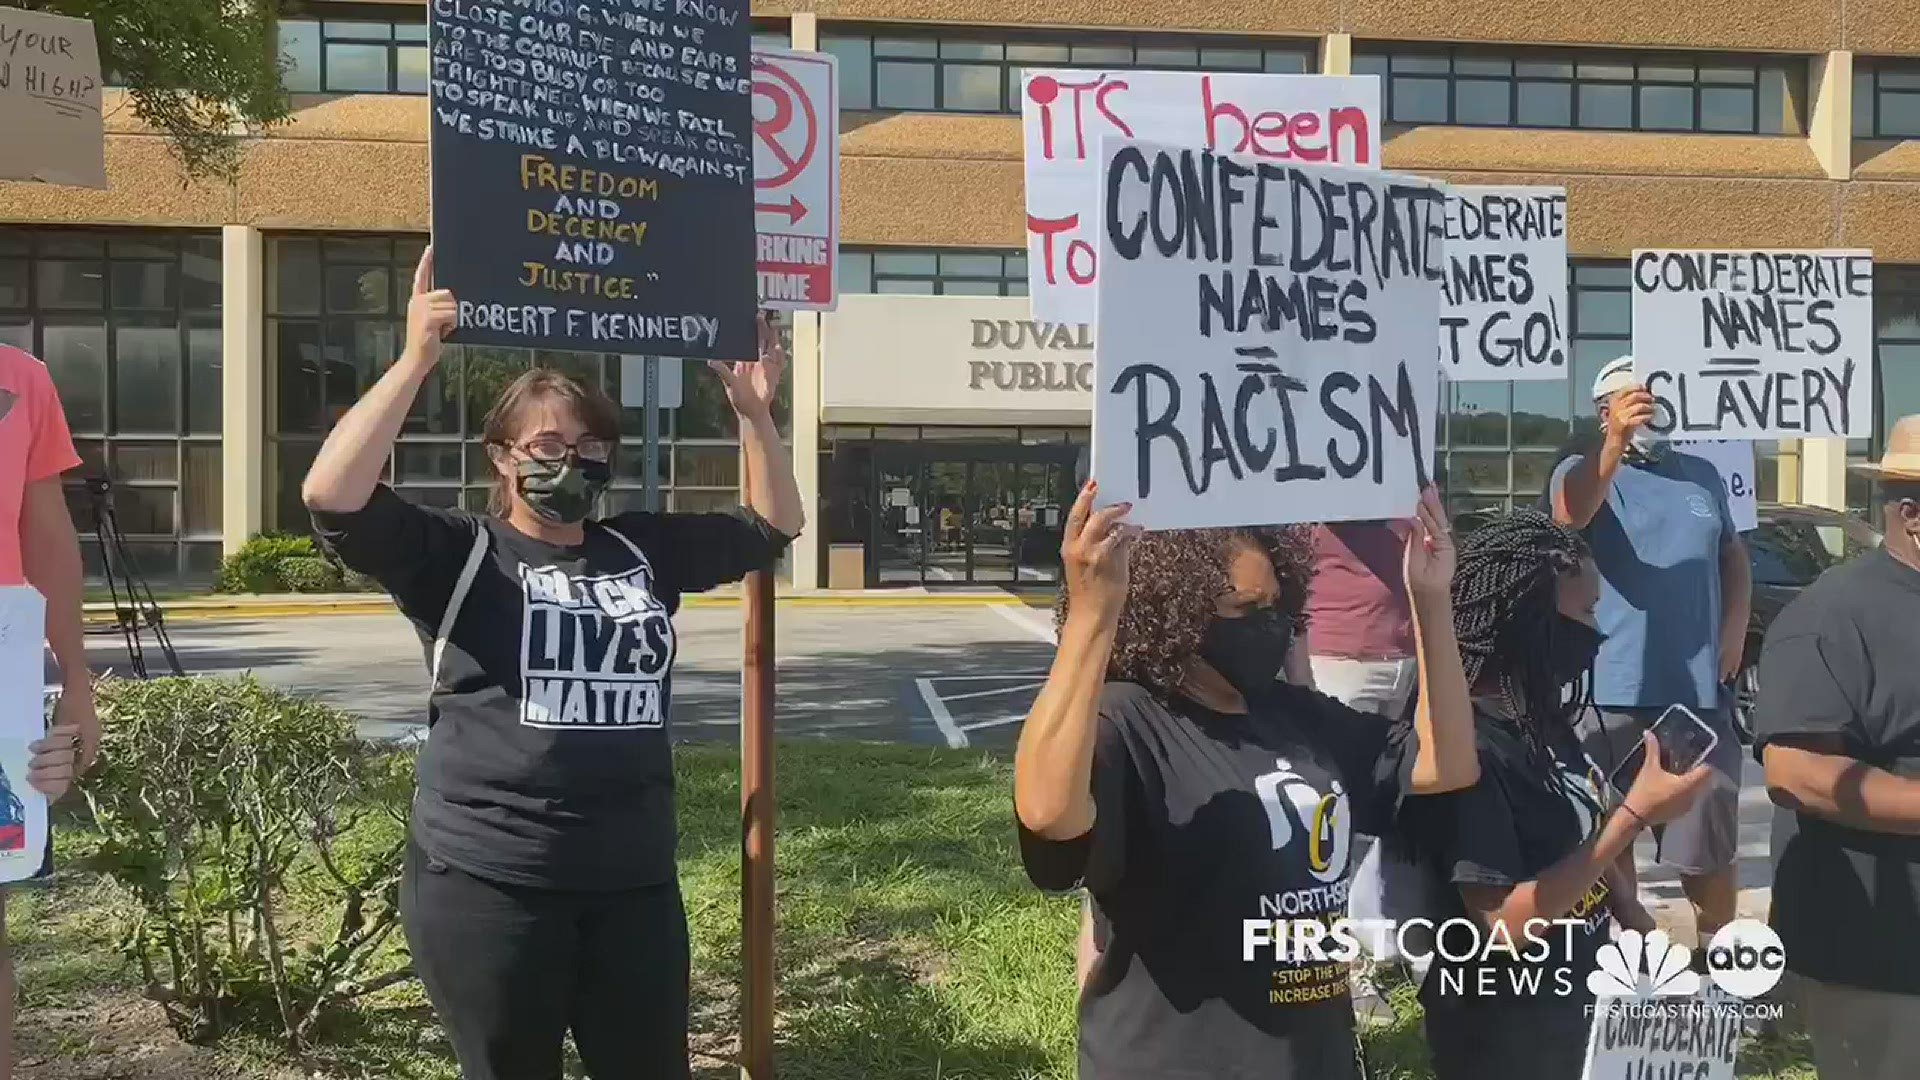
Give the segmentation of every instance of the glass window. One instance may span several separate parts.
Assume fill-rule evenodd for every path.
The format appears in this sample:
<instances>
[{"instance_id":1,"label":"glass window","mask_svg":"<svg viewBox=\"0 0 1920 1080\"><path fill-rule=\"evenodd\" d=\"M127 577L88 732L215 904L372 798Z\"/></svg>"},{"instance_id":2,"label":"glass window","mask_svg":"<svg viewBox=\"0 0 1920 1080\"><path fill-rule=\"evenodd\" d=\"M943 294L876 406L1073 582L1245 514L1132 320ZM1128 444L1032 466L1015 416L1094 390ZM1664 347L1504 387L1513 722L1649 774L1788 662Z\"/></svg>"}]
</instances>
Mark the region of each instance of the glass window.
<instances>
[{"instance_id":1,"label":"glass window","mask_svg":"<svg viewBox=\"0 0 1920 1080\"><path fill-rule=\"evenodd\" d=\"M322 87L320 54L321 42L319 24L313 20L283 19L278 24L279 50L282 61L282 84L290 92L319 92Z\"/></svg>"},{"instance_id":2,"label":"glass window","mask_svg":"<svg viewBox=\"0 0 1920 1080\"><path fill-rule=\"evenodd\" d=\"M219 536L220 376L220 243L218 234L168 230L28 230L0 227L0 338L46 361L89 475L111 469L117 484L112 496L124 532L143 536L135 559L154 581L175 582L204 562L198 554L189 559L179 507L196 507L195 529L203 536ZM178 468L181 455L190 450L216 460L214 480ZM91 506L79 506L82 530L93 529ZM91 573L100 573L96 545L89 565Z\"/></svg>"},{"instance_id":3,"label":"glass window","mask_svg":"<svg viewBox=\"0 0 1920 1080\"><path fill-rule=\"evenodd\" d=\"M426 94L430 64L426 47L425 11L422 7L417 15L404 21L330 20L283 18L278 23L278 45L283 64L282 84L290 92Z\"/></svg>"},{"instance_id":4,"label":"glass window","mask_svg":"<svg viewBox=\"0 0 1920 1080\"><path fill-rule=\"evenodd\" d=\"M941 111L971 113L1018 113L1020 79L1025 70L1043 65L1129 69L1297 72L1309 71L1314 53L1309 46L1291 42L1212 41L1197 35L1088 35L1038 31L1001 31L989 37L979 30L929 31L907 35L897 30L885 36L846 31L821 36L821 48L838 56L844 108L851 110Z\"/></svg>"},{"instance_id":5,"label":"glass window","mask_svg":"<svg viewBox=\"0 0 1920 1080\"><path fill-rule=\"evenodd\" d=\"M1856 59L1854 105L1855 135L1865 138L1920 138L1920 60L1900 60L1862 57Z\"/></svg>"},{"instance_id":6,"label":"glass window","mask_svg":"<svg viewBox=\"0 0 1920 1080\"><path fill-rule=\"evenodd\" d=\"M841 287L844 292L921 295L1025 295L1026 261L1023 251L947 251L897 248L860 250L843 248L841 255Z\"/></svg>"},{"instance_id":7,"label":"glass window","mask_svg":"<svg viewBox=\"0 0 1920 1080\"><path fill-rule=\"evenodd\" d=\"M1768 59L1744 63L1723 55L1698 63L1686 54L1653 53L1644 59L1618 54L1554 56L1554 50L1521 48L1503 56L1480 47L1419 46L1364 50L1353 57L1353 72L1383 76L1384 107L1390 122L1667 131L1716 131L1778 134L1798 131L1799 121L1790 114L1786 81L1791 75L1804 83L1805 69L1799 62Z\"/></svg>"}]
</instances>

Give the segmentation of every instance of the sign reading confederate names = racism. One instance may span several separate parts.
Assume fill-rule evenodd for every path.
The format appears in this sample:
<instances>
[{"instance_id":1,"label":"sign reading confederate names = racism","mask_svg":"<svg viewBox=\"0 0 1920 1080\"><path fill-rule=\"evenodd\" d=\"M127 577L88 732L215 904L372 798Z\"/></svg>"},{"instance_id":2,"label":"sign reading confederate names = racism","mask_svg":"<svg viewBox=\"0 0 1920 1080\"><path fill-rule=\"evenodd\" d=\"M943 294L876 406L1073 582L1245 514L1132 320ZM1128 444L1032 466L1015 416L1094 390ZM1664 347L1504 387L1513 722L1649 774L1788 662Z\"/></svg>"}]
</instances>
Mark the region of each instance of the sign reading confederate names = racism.
<instances>
[{"instance_id":1,"label":"sign reading confederate names = racism","mask_svg":"<svg viewBox=\"0 0 1920 1080\"><path fill-rule=\"evenodd\" d=\"M452 289L460 307L456 343L722 359L751 357L755 346L754 189L749 24L746 0L431 0L431 180L436 286Z\"/></svg>"}]
</instances>

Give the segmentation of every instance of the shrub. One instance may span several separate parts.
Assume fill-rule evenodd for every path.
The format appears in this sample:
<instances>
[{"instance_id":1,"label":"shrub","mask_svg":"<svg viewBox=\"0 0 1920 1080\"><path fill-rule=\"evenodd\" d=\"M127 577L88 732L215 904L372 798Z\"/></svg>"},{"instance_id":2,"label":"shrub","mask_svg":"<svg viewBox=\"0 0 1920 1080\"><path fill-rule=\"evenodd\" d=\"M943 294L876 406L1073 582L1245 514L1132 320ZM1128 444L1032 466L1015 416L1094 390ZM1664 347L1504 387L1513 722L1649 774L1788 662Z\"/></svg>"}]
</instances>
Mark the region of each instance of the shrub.
<instances>
[{"instance_id":1,"label":"shrub","mask_svg":"<svg viewBox=\"0 0 1920 1080\"><path fill-rule=\"evenodd\" d=\"M281 575L281 563L288 558L315 558L319 553L311 537L264 533L250 538L242 548L223 560L216 580L215 591L223 593L254 593L286 591L287 585Z\"/></svg>"},{"instance_id":2,"label":"shrub","mask_svg":"<svg viewBox=\"0 0 1920 1080\"><path fill-rule=\"evenodd\" d=\"M100 835L96 866L134 895L142 914L119 944L176 1032L190 1041L209 1042L238 1027L267 1028L299 1052L316 1022L333 1007L412 976L386 947L398 925L398 888L412 775L409 755L383 752L356 737L352 717L328 707L244 679L174 678L145 681L104 680L99 691L104 743L99 766L82 787Z\"/></svg>"},{"instance_id":3,"label":"shrub","mask_svg":"<svg viewBox=\"0 0 1920 1080\"><path fill-rule=\"evenodd\" d=\"M329 593L341 591L343 584L343 576L339 567L329 560L316 556L295 556L282 559L278 565L279 576L287 591L298 593Z\"/></svg>"}]
</instances>

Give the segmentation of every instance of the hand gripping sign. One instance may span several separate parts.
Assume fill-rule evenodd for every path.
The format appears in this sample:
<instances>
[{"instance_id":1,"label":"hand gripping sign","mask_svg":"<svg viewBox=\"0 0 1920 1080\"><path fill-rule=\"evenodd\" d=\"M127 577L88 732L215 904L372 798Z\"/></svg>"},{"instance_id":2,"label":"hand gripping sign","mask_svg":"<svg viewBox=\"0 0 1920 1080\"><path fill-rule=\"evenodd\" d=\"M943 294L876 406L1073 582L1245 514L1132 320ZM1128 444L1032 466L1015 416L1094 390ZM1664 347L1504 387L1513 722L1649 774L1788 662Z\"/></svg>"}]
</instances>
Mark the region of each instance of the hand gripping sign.
<instances>
[{"instance_id":1,"label":"hand gripping sign","mask_svg":"<svg viewBox=\"0 0 1920 1080\"><path fill-rule=\"evenodd\" d=\"M758 289L764 307L789 310L832 310L836 303L839 184L837 58L830 54L759 49L752 57Z\"/></svg>"},{"instance_id":2,"label":"hand gripping sign","mask_svg":"<svg viewBox=\"0 0 1920 1080\"><path fill-rule=\"evenodd\" d=\"M1102 137L1133 138L1239 154L1277 163L1345 165L1376 169L1380 158L1380 91L1377 77L1130 71L1028 70L1022 88L1029 287L1035 319L1081 324L1093 322L1096 280Z\"/></svg>"}]
</instances>

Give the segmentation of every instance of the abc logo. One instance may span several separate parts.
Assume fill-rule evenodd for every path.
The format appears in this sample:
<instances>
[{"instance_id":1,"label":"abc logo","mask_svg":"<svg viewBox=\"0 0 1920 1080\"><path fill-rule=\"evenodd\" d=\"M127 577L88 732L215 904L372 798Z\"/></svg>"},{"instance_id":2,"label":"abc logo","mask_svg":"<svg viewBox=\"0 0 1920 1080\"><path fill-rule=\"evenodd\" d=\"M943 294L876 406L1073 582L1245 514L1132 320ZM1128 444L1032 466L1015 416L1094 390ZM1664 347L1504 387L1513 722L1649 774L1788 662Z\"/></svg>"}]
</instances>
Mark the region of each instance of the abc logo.
<instances>
[{"instance_id":1,"label":"abc logo","mask_svg":"<svg viewBox=\"0 0 1920 1080\"><path fill-rule=\"evenodd\" d=\"M1723 991L1740 998L1752 998L1765 994L1778 984L1785 970L1785 951L1780 937L1765 923L1752 919L1737 919L1724 927L1711 938L1706 955L1708 973L1713 983Z\"/></svg>"}]
</instances>

